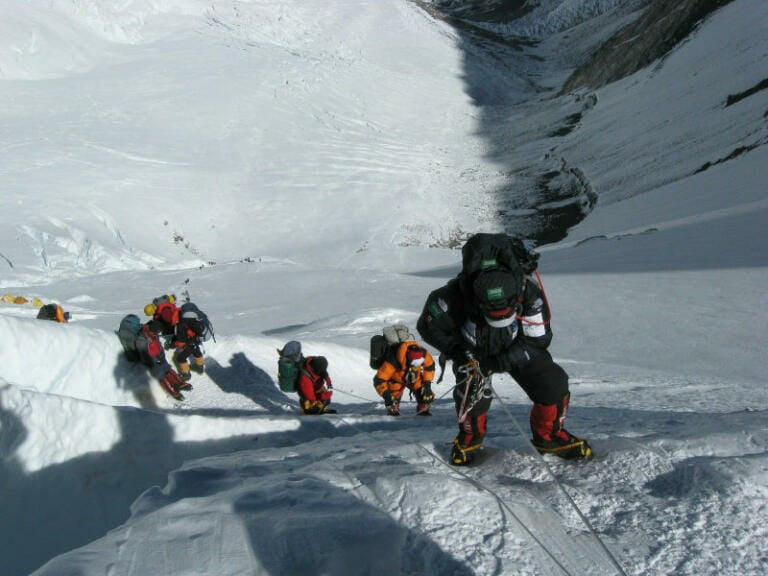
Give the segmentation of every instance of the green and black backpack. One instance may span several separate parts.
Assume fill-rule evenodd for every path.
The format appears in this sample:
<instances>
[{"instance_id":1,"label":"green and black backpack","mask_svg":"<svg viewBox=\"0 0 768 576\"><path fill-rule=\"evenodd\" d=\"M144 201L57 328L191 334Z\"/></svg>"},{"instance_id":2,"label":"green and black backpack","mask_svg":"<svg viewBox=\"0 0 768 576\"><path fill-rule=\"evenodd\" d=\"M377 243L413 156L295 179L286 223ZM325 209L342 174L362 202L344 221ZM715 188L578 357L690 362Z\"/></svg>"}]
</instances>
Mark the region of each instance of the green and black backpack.
<instances>
[{"instance_id":1,"label":"green and black backpack","mask_svg":"<svg viewBox=\"0 0 768 576\"><path fill-rule=\"evenodd\" d=\"M299 341L288 341L282 349L278 349L278 385L283 392L295 392L297 383L302 370L304 359Z\"/></svg>"}]
</instances>

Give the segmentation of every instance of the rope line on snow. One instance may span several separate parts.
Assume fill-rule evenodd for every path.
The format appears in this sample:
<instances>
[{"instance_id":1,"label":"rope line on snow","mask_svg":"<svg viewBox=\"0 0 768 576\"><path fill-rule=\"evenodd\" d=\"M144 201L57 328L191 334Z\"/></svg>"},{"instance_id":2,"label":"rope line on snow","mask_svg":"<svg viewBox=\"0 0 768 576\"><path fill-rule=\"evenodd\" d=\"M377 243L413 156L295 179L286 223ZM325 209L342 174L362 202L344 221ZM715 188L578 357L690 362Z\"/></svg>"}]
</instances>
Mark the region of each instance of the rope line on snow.
<instances>
[{"instance_id":1,"label":"rope line on snow","mask_svg":"<svg viewBox=\"0 0 768 576\"><path fill-rule=\"evenodd\" d=\"M358 399L363 400L367 403L377 404L380 400L372 400L353 393L339 388L334 386L332 389L335 392L339 392Z\"/></svg>"},{"instance_id":2,"label":"rope line on snow","mask_svg":"<svg viewBox=\"0 0 768 576\"><path fill-rule=\"evenodd\" d=\"M587 518L580 509L577 504L567 491L564 486L542 454L534 447L532 443L527 442L530 448L555 482L555 484L564 495L581 520L606 554L611 562L622 576L628 576L624 569L614 555L600 537ZM518 421L512 414L495 389L492 388L494 396L498 401L504 411L512 421L523 438L527 437L526 433L520 425Z\"/></svg>"},{"instance_id":3,"label":"rope line on snow","mask_svg":"<svg viewBox=\"0 0 768 576\"><path fill-rule=\"evenodd\" d=\"M479 489L488 493L496 500L499 506L502 511L506 510L525 532L545 553L562 571L567 576L574 576L556 557L547 547L523 522L505 501L495 491L456 467L448 464L445 460L425 446L419 443L415 444L428 454L433 460L449 469L450 471L459 475ZM337 419L352 428L367 436L373 437L372 433L345 419L343 415L339 414ZM453 387L449 387L447 391L442 394L441 398L451 391Z\"/></svg>"},{"instance_id":4,"label":"rope line on snow","mask_svg":"<svg viewBox=\"0 0 768 576\"><path fill-rule=\"evenodd\" d=\"M452 472L461 476L471 484L477 488L490 494L497 502L502 510L506 510L524 531L567 576L574 576L557 558L547 547L523 522L505 501L504 499L493 490L480 481L474 478L459 468L449 464L443 459L426 447L421 444L416 444L423 450L431 456L435 461L449 469Z\"/></svg>"},{"instance_id":5,"label":"rope line on snow","mask_svg":"<svg viewBox=\"0 0 768 576\"><path fill-rule=\"evenodd\" d=\"M547 547L523 522L502 497L491 488L459 468L448 464L445 460L424 445L418 443L417 446L429 455L433 460L447 468L452 472L461 476L475 487L490 494L497 502L502 510L506 510L525 532L533 542L535 542L566 576L574 576ZM602 540L563 485L543 456L530 444L533 451L544 466L577 514L622 576L628 576L621 565ZM491 386L494 395L504 411L524 438L526 434L507 407L494 388ZM345 418L343 414L338 414L337 419L352 428L367 436L373 436L373 434ZM338 390L340 392L375 403L349 392ZM451 391L453 387L449 387L440 397L441 398Z\"/></svg>"},{"instance_id":6,"label":"rope line on snow","mask_svg":"<svg viewBox=\"0 0 768 576\"><path fill-rule=\"evenodd\" d=\"M368 403L374 404L378 404L383 400L380 398L376 400L371 400L348 391L335 387L331 388L336 392L339 392L358 399L364 400ZM438 397L434 401L439 400L443 398L446 394L452 391L452 387L450 387Z\"/></svg>"}]
</instances>

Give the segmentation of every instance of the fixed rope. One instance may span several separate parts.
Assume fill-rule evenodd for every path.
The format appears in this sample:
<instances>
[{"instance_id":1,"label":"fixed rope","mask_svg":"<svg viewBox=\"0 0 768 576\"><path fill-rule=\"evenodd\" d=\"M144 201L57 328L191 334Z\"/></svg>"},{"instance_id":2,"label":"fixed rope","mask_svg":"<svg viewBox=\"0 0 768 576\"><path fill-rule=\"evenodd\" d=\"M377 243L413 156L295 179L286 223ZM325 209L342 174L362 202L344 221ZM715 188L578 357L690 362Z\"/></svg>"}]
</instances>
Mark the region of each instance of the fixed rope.
<instances>
[{"instance_id":1,"label":"fixed rope","mask_svg":"<svg viewBox=\"0 0 768 576\"><path fill-rule=\"evenodd\" d=\"M442 465L452 472L461 476L471 484L477 488L490 494L497 502L502 512L506 511L517 523L533 542L539 546L544 552L558 567L566 576L575 576L562 563L547 547L523 522L511 507L495 491L469 475L464 471L454 466L448 464L445 460L421 443L415 444L422 450L426 452L433 460ZM338 418L341 422L354 429L366 436L373 436L370 431L366 430L345 418L343 414L339 414ZM442 393L438 399L442 398L454 389L448 386L447 390ZM353 394L340 390L338 391L360 398Z\"/></svg>"},{"instance_id":2,"label":"fixed rope","mask_svg":"<svg viewBox=\"0 0 768 576\"><path fill-rule=\"evenodd\" d=\"M611 562L622 576L627 576L626 572L613 554L597 533L587 518L567 491L564 486L542 454L534 447L532 443L528 442L530 448L555 482L555 484L565 497L581 520L606 554ZM520 433L522 437L526 438L527 434L520 425L518 421L512 414L495 389L492 388L494 396L498 401L504 411Z\"/></svg>"},{"instance_id":3,"label":"fixed rope","mask_svg":"<svg viewBox=\"0 0 768 576\"><path fill-rule=\"evenodd\" d=\"M415 444L422 450L426 452L433 460L449 469L450 471L459 475L477 488L490 494L497 502L500 508L508 513L518 524L524 531L545 553L562 571L567 576L574 576L547 547L523 522L510 506L494 491L462 470L448 464L445 460L425 446L420 443ZM373 434L340 415L338 419L349 427L354 429L366 436L373 437Z\"/></svg>"},{"instance_id":4,"label":"fixed rope","mask_svg":"<svg viewBox=\"0 0 768 576\"><path fill-rule=\"evenodd\" d=\"M495 491L457 467L450 465L428 448L420 444L417 445L426 452L438 463L446 467L452 472L461 476L471 484L479 489L488 493L496 500L502 510L506 510L522 529L567 576L574 576L547 547L525 524L504 500Z\"/></svg>"},{"instance_id":5,"label":"fixed rope","mask_svg":"<svg viewBox=\"0 0 768 576\"><path fill-rule=\"evenodd\" d=\"M369 399L348 391L339 388L334 386L333 389L335 391L349 396L355 398L366 401L368 403L374 404L378 404L382 399L373 400ZM435 401L443 398L447 393L451 392L452 388L448 388L448 389L435 399Z\"/></svg>"},{"instance_id":6,"label":"fixed rope","mask_svg":"<svg viewBox=\"0 0 768 576\"><path fill-rule=\"evenodd\" d=\"M452 472L459 475L477 488L490 494L497 502L501 509L505 510L517 523L533 542L538 545L566 576L575 576L523 522L511 507L492 489L460 469L447 463L444 459L425 446L420 443L416 445L428 454L433 460L447 468ZM556 485L562 492L581 520L606 554L611 562L622 576L628 576L624 569L602 540L563 485L543 456L531 445L529 445L554 481ZM526 433L511 413L506 405L492 386L490 387L494 395L505 412L522 436L526 438ZM348 426L367 436L372 436L371 432L360 427L340 414L338 419ZM340 392L373 403L375 402L349 392L333 388ZM439 398L443 397L453 389L449 387Z\"/></svg>"},{"instance_id":7,"label":"fixed rope","mask_svg":"<svg viewBox=\"0 0 768 576\"><path fill-rule=\"evenodd\" d=\"M348 396L362 400L366 402L375 404L379 402L379 400L372 400L353 393L339 388L335 386L332 388L334 392L339 392Z\"/></svg>"}]
</instances>

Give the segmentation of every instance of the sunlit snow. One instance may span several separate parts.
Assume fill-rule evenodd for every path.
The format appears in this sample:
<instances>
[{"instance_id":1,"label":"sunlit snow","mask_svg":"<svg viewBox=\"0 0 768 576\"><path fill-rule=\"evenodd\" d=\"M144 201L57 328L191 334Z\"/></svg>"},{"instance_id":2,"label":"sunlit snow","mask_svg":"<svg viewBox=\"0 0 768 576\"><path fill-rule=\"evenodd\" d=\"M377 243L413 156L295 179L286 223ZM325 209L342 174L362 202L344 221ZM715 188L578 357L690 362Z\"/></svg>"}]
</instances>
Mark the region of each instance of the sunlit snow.
<instances>
[{"instance_id":1,"label":"sunlit snow","mask_svg":"<svg viewBox=\"0 0 768 576\"><path fill-rule=\"evenodd\" d=\"M490 575L758 575L768 573L768 354L766 89L726 104L768 78L768 3L734 0L710 15L686 40L653 65L596 91L556 96L578 50L632 17L636 1L547 0L504 32L542 36L503 65L423 4L404 0L216 0L32 0L0 4L0 294L60 302L73 316L69 324L38 321L32 304L0 302L0 572L10 575L370 574ZM531 165L551 164L575 173L598 200L560 242L540 246L542 279L553 309L553 354L572 378L568 429L591 440L597 457L584 466L534 454L528 442L529 401L508 376L497 376L482 464L458 470L445 461L456 429L448 370L431 418L416 418L414 401L404 402L403 418L388 418L373 388L368 359L369 337L394 321L414 326L427 294L458 272L460 241L472 232L502 230L504 204ZM167 397L143 366L127 363L114 332L124 314L139 313L154 296L187 293L213 320L217 340L206 343L206 370L182 403ZM276 384L277 349L292 338L329 359L337 416L303 417Z\"/></svg>"}]
</instances>

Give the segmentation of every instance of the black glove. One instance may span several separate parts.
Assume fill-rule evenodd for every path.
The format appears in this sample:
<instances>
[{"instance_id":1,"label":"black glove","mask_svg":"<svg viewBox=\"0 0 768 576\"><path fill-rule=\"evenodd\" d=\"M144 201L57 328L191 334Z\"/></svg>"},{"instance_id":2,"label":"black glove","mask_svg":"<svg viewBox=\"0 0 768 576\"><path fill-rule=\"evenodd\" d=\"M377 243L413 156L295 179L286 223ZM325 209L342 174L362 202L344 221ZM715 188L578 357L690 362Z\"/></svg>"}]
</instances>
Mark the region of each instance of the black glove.
<instances>
[{"instance_id":1,"label":"black glove","mask_svg":"<svg viewBox=\"0 0 768 576\"><path fill-rule=\"evenodd\" d=\"M483 369L487 371L499 373L504 372L508 372L512 367L526 365L531 359L531 354L525 345L521 343L515 343L515 344L494 357L486 359L483 363Z\"/></svg>"},{"instance_id":2,"label":"black glove","mask_svg":"<svg viewBox=\"0 0 768 576\"><path fill-rule=\"evenodd\" d=\"M462 346L456 346L449 351L446 355L456 364L463 364L467 362L471 361L475 359L473 353L467 349Z\"/></svg>"},{"instance_id":3,"label":"black glove","mask_svg":"<svg viewBox=\"0 0 768 576\"><path fill-rule=\"evenodd\" d=\"M387 390L382 395L383 400L384 398L385 406L389 407L394 404L394 400L391 391Z\"/></svg>"},{"instance_id":4,"label":"black glove","mask_svg":"<svg viewBox=\"0 0 768 576\"><path fill-rule=\"evenodd\" d=\"M431 389L431 382L424 382L422 386L418 391L420 396L419 401L422 403L431 403L434 399L434 395Z\"/></svg>"}]
</instances>

